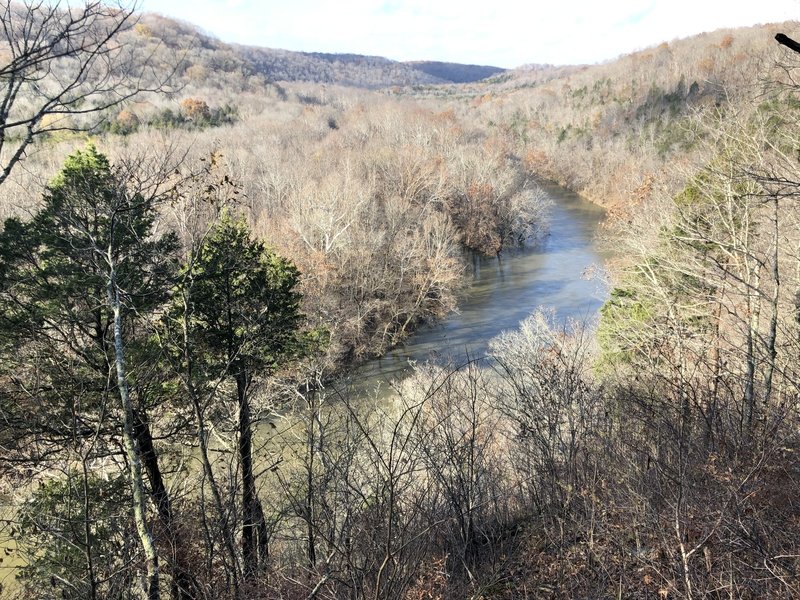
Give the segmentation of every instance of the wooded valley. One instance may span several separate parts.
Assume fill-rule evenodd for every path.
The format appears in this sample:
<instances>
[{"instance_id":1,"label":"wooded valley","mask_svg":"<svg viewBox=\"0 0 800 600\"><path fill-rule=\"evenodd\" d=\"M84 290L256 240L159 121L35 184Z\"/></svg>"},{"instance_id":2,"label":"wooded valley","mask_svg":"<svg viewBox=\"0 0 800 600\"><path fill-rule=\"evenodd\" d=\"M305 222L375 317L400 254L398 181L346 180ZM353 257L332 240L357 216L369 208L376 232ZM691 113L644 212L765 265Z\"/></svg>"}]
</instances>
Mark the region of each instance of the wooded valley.
<instances>
[{"instance_id":1,"label":"wooded valley","mask_svg":"<svg viewBox=\"0 0 800 600\"><path fill-rule=\"evenodd\" d=\"M774 42L775 33L800 36L797 22L718 31L670 42L594 66L497 68L443 63L401 63L377 57L301 53L224 44L180 21L89 0L73 7L26 1L0 3L0 434L0 599L231 599L792 598L800 596L800 210L800 56ZM600 236L612 259L598 266L608 297L596 319L562 320L546 307L530 306L530 317L489 341L487 354L417 364L385 394L351 386L352 371L456 310L469 286L472 253L503 258L547 242L551 181L608 208Z\"/></svg>"}]
</instances>

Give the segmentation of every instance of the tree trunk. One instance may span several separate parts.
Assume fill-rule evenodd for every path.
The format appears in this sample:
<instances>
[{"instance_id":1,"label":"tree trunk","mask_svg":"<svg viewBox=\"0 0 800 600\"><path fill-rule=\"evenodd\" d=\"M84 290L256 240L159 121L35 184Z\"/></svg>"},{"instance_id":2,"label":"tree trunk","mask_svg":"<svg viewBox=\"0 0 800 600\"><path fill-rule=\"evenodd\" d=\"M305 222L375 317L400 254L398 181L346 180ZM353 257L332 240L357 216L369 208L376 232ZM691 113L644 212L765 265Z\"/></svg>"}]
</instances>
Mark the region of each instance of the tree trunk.
<instances>
[{"instance_id":1,"label":"tree trunk","mask_svg":"<svg viewBox=\"0 0 800 600\"><path fill-rule=\"evenodd\" d=\"M84 551L89 582L90 590L90 600L97 600L97 581L94 566L94 560L92 550L92 511L91 496L89 486L89 470L87 456L82 456L82 483L83 501L84 541Z\"/></svg>"},{"instance_id":2,"label":"tree trunk","mask_svg":"<svg viewBox=\"0 0 800 600\"><path fill-rule=\"evenodd\" d=\"M154 447L152 436L146 416L143 412L133 409L134 435L140 451L144 468L150 481L151 495L157 510L158 515L166 533L171 555L172 578L171 587L171 597L175 600L195 600L197 596L197 588L187 564L185 553L175 522L170 499L159 467L157 454Z\"/></svg>"},{"instance_id":3,"label":"tree trunk","mask_svg":"<svg viewBox=\"0 0 800 600\"><path fill-rule=\"evenodd\" d=\"M760 281L760 274L756 271L754 284L748 286L747 293L747 300L748 318L746 338L746 366L744 398L745 420L745 430L743 434L743 446L749 445L757 417L756 393L755 384L757 369L756 340L758 340L760 319L760 306L758 296L758 292Z\"/></svg>"},{"instance_id":4,"label":"tree trunk","mask_svg":"<svg viewBox=\"0 0 800 600\"><path fill-rule=\"evenodd\" d=\"M316 566L316 549L315 526L314 518L315 516L315 508L314 473L316 453L316 443L315 427L317 416L317 391L311 392L307 391L309 398L310 416L306 442L307 446L306 482L307 486L306 495L306 504L305 511L307 534L307 553L309 568L313 573Z\"/></svg>"},{"instance_id":5,"label":"tree trunk","mask_svg":"<svg viewBox=\"0 0 800 600\"><path fill-rule=\"evenodd\" d=\"M186 367L186 373L182 379L184 386L192 404L197 424L196 432L201 460L205 476L211 491L230 564L226 566L233 588L234 598L238 599L240 595L239 587L240 565L236 549L234 528L232 525L231 512L225 509L220 488L216 480L209 455L208 438L204 409L199 394L195 385L194 367L195 363L191 350L191 344L189 330L189 317L190 311L189 292L183 293L184 316L181 321L183 343L182 352Z\"/></svg>"},{"instance_id":6,"label":"tree trunk","mask_svg":"<svg viewBox=\"0 0 800 600\"><path fill-rule=\"evenodd\" d=\"M145 500L145 493L142 475L141 450L137 443L134 433L134 413L129 393L125 368L124 346L122 335L122 309L116 284L116 272L112 265L109 275L107 289L108 299L114 315L114 332L115 362L120 400L123 411L123 443L129 465L129 475L132 497L132 505L137 533L144 553L147 573L147 587L146 591L148 600L160 600L158 555L146 517ZM109 263L113 265L113 261L109 258Z\"/></svg>"},{"instance_id":7,"label":"tree trunk","mask_svg":"<svg viewBox=\"0 0 800 600\"><path fill-rule=\"evenodd\" d=\"M764 379L764 397L763 401L765 409L767 409L771 399L775 366L777 355L777 334L780 290L781 284L780 276L779 249L780 238L779 233L779 201L777 195L773 200L773 236L772 243L773 247L772 264L773 291L770 303L770 320L769 331L766 342L767 362Z\"/></svg>"},{"instance_id":8,"label":"tree trunk","mask_svg":"<svg viewBox=\"0 0 800 600\"><path fill-rule=\"evenodd\" d=\"M249 399L247 393L249 385L249 378L247 372L240 371L236 374L237 392L237 397L239 408L239 449L242 474L242 506L243 520L242 541L244 577L246 581L252 581L256 576L259 566L260 559L265 560L268 552L268 544L266 528L262 507L257 495L252 454L252 426Z\"/></svg>"}]
</instances>

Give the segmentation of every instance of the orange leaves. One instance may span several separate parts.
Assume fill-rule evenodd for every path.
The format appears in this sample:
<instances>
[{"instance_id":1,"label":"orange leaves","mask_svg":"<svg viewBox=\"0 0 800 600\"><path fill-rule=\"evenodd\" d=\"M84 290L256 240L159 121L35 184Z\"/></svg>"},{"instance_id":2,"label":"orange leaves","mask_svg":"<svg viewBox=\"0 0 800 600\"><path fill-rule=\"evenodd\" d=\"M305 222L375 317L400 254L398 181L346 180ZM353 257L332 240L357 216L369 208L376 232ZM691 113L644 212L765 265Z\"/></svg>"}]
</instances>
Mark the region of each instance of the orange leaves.
<instances>
[{"instance_id":1,"label":"orange leaves","mask_svg":"<svg viewBox=\"0 0 800 600\"><path fill-rule=\"evenodd\" d=\"M654 175L651 173L645 175L641 184L636 187L632 192L631 203L634 206L642 204L648 200L652 193L655 179Z\"/></svg>"},{"instance_id":2,"label":"orange leaves","mask_svg":"<svg viewBox=\"0 0 800 600\"><path fill-rule=\"evenodd\" d=\"M189 120L197 121L208 120L211 115L210 109L208 105L204 100L197 98L186 98L181 103L181 109Z\"/></svg>"},{"instance_id":3,"label":"orange leaves","mask_svg":"<svg viewBox=\"0 0 800 600\"><path fill-rule=\"evenodd\" d=\"M546 154L544 151L534 148L530 148L525 153L522 158L523 165L526 171L533 173L542 173L546 171L549 162Z\"/></svg>"},{"instance_id":4,"label":"orange leaves","mask_svg":"<svg viewBox=\"0 0 800 600\"><path fill-rule=\"evenodd\" d=\"M701 73L707 76L711 74L715 68L716 62L713 57L706 57L697 63L698 68Z\"/></svg>"},{"instance_id":5,"label":"orange leaves","mask_svg":"<svg viewBox=\"0 0 800 600\"><path fill-rule=\"evenodd\" d=\"M123 109L117 116L115 120L118 127L125 132L130 132L136 130L140 123L140 120L136 114L129 110Z\"/></svg>"}]
</instances>

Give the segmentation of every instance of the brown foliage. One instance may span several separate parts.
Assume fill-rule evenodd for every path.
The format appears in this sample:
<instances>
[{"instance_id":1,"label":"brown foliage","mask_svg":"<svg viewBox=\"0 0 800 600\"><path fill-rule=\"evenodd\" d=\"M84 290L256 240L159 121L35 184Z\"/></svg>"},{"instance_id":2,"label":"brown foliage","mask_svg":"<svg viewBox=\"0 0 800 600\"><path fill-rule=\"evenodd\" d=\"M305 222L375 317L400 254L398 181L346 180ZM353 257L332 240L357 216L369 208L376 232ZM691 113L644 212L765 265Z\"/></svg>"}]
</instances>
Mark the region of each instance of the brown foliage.
<instances>
[{"instance_id":1,"label":"brown foliage","mask_svg":"<svg viewBox=\"0 0 800 600\"><path fill-rule=\"evenodd\" d=\"M684 112L721 101L721 86L747 79L750 60L720 52L727 40L722 32L586 69L542 69L521 75L516 89L480 86L473 102L429 105L336 89L297 85L270 88L244 77L235 53L221 54L186 69L195 86L181 108L192 118L202 118L223 93L203 80L204 68L240 89L260 85L258 94L239 94L244 122L212 132L174 133L172 140L200 155L221 147L212 162L245 188L238 208L246 211L255 231L292 259L303 271L304 308L311 322L331 333L329 356L315 357L284 386L263 384L264 400L292 398L271 410L263 454L276 460L263 474L261 493L269 520L271 561L253 588L241 591L247 598L555 598L794 597L798 591L798 529L796 324L792 311L794 275L772 278L768 266L796 264L796 252L784 247L773 263L766 252L776 245L762 234L743 254L698 269L673 247L656 261L681 286L698 280L725 288L716 296L707 291L680 306L688 311L718 303L718 313L654 322L630 345L648 358L635 369L620 367L598 382L589 332L534 319L495 343L492 367L421 367L394 401L371 402L328 382L332 364L353 363L401 342L415 327L454 308L463 270L463 245L492 254L520 240L542 214L529 175L549 175L605 201L624 197L653 228L628 236L650 258L657 240L679 230L709 258L711 239L698 233L738 228L747 213L732 206L730 220L685 212L679 228L647 203L658 191L680 185L681 176L664 185L665 165L709 155L697 146ZM187 552L207 595L222 599L234 596L227 575L235 569L220 548L219 524L208 518L208 482L195 474L180 473L189 495L174 504L186 527ZM178 399L154 419L165 433L158 443L180 452L173 421L191 429L191 419ZM218 474L235 473L222 446L234 439L223 407L213 416L220 443ZM125 140L129 147L161 148L156 132L143 130ZM766 347L772 305L781 308L775 356ZM758 368L748 381L743 339L749 330ZM743 398L749 388L758 408L747 429ZM677 305L662 287L652 296L666 313ZM48 172L47 154L32 158L31 171ZM759 273L743 284L745 271L733 269L739 259ZM41 189L31 180L15 179L15 189ZM770 364L777 368L768 392L764 374ZM796 243L796 232L783 228L778 238ZM5 201L24 206L26 198L8 193ZM221 489L235 491L236 481L221 478ZM753 32L735 36L737 50ZM785 288L770 305L778 280ZM757 221L771 223L762 208ZM780 215L792 224L790 208Z\"/></svg>"},{"instance_id":2,"label":"brown foliage","mask_svg":"<svg viewBox=\"0 0 800 600\"><path fill-rule=\"evenodd\" d=\"M119 130L123 132L131 132L136 130L140 123L139 117L132 111L126 109L121 111L120 111L115 119L115 122Z\"/></svg>"},{"instance_id":3,"label":"brown foliage","mask_svg":"<svg viewBox=\"0 0 800 600\"><path fill-rule=\"evenodd\" d=\"M208 105L204 100L197 98L185 98L180 105L182 110L189 120L198 121L208 120L211 115L210 109Z\"/></svg>"}]
</instances>

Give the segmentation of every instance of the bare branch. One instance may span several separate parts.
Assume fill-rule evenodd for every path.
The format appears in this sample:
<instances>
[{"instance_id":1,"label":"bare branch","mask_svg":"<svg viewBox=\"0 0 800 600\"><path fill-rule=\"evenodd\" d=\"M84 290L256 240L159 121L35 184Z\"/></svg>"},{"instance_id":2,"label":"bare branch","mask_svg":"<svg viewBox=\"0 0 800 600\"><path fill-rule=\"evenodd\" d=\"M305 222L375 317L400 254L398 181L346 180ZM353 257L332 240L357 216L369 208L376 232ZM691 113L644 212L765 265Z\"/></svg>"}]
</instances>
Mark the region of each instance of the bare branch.
<instances>
[{"instance_id":1,"label":"bare branch","mask_svg":"<svg viewBox=\"0 0 800 600\"><path fill-rule=\"evenodd\" d=\"M133 28L138 20L137 3L120 0L110 7L96 0L87 0L79 7L29 0L20 3L3 0L0 4L0 161L0 185L5 181L14 167L25 157L28 146L39 137L58 131L89 131L105 118L108 111L142 93L165 91L175 68L174 64L160 64L156 52L143 53L135 44L125 43L119 35Z\"/></svg>"}]
</instances>

